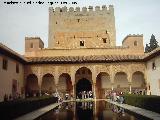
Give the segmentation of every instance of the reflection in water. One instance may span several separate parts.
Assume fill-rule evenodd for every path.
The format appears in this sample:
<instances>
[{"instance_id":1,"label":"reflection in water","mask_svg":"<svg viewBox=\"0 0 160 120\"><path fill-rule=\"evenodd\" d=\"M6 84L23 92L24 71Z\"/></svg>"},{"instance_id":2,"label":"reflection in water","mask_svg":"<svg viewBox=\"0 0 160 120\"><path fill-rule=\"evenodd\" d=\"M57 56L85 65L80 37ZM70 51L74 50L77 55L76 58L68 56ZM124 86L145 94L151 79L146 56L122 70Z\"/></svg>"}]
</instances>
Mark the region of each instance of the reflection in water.
<instances>
[{"instance_id":1,"label":"reflection in water","mask_svg":"<svg viewBox=\"0 0 160 120\"><path fill-rule=\"evenodd\" d=\"M148 120L145 118L138 118L125 112L125 110L124 109L114 105L108 103L104 101L97 101L95 105L95 102L72 102L64 103L51 111L47 113L41 117L36 119L37 120Z\"/></svg>"},{"instance_id":2,"label":"reflection in water","mask_svg":"<svg viewBox=\"0 0 160 120\"><path fill-rule=\"evenodd\" d=\"M76 105L76 118L78 118L78 120L93 120L93 102L78 102Z\"/></svg>"}]
</instances>

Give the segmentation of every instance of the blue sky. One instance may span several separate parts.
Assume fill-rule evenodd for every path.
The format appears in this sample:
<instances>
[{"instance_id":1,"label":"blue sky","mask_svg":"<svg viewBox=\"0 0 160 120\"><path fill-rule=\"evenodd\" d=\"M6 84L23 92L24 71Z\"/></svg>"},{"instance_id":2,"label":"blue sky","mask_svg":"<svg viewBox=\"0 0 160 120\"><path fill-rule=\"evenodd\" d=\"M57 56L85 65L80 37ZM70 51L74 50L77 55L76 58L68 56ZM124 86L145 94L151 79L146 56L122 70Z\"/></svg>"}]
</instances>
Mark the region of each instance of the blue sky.
<instances>
[{"instance_id":1,"label":"blue sky","mask_svg":"<svg viewBox=\"0 0 160 120\"><path fill-rule=\"evenodd\" d=\"M52 5L54 7L60 6L61 7L66 6L68 7L73 6L73 7L80 6L80 7L87 6L85 7L92 6L100 6L105 5L107 6L111 4L114 5L115 10L116 30L116 42L118 46L122 44L121 43L125 36L129 34L143 34L144 36L144 45L149 42L151 34L155 35L158 42L160 43L160 0L57 0L58 1L56 2L62 2L66 1L69 3L73 2L77 2L79 4L75 5L72 4L62 5L59 3ZM41 37L44 42L46 48L48 45L48 9L49 5L47 3L49 1L56 1L54 0L41 0L42 1L46 3L42 5L36 4L28 5L24 4L12 5L3 4L4 1L11 1L9 0L1 0L0 3L0 42L6 45L12 49L22 54L24 53L24 42L25 36L37 36ZM31 1L29 0L11 0L14 1L20 1L18 2ZM32 2L35 1L40 1L38 0L32 0Z\"/></svg>"}]
</instances>

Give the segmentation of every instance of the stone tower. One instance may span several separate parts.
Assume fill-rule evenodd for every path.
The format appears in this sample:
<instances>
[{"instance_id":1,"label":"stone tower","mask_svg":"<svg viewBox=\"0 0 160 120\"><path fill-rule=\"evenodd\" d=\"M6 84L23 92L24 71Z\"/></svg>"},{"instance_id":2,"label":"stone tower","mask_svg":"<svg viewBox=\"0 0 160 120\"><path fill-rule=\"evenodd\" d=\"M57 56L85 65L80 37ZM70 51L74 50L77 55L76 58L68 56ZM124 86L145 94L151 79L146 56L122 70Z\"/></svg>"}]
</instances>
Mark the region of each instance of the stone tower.
<instances>
[{"instance_id":1,"label":"stone tower","mask_svg":"<svg viewBox=\"0 0 160 120\"><path fill-rule=\"evenodd\" d=\"M89 6L89 8L83 7L81 11L79 7L74 8L70 6L69 10L67 7L61 7L63 8L56 7L54 10L51 6L51 8L49 8L49 35L48 48L52 49L53 48L60 49L64 49L85 48L102 48L111 47L116 45L116 35L115 24L114 9L112 5L109 5L108 9L105 5L101 8L98 6L96 6L94 11L92 6Z\"/></svg>"}]
</instances>

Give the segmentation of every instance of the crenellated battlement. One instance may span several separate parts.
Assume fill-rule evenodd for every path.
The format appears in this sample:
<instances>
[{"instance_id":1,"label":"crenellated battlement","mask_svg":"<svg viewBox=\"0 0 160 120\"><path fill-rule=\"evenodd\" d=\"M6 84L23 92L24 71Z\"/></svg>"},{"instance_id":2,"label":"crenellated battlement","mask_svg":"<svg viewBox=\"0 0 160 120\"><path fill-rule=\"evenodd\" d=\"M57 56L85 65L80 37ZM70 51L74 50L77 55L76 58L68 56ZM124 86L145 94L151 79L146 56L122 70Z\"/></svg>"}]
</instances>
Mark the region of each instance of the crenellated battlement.
<instances>
[{"instance_id":1,"label":"crenellated battlement","mask_svg":"<svg viewBox=\"0 0 160 120\"><path fill-rule=\"evenodd\" d=\"M144 35L142 34L129 34L126 36L133 37L139 37Z\"/></svg>"},{"instance_id":2,"label":"crenellated battlement","mask_svg":"<svg viewBox=\"0 0 160 120\"><path fill-rule=\"evenodd\" d=\"M55 7L57 8L50 7L49 10L50 12L59 13L72 12L76 13L77 12L84 12L82 13L87 12L104 12L105 11L109 13L114 13L114 9L113 5L109 5L109 7L108 7L105 5L101 6L102 7L98 6L95 7L91 6L87 7L89 8L85 7L81 7L83 8L78 7L74 8L75 7L70 7L68 8L65 6L61 8L59 7Z\"/></svg>"},{"instance_id":3,"label":"crenellated battlement","mask_svg":"<svg viewBox=\"0 0 160 120\"><path fill-rule=\"evenodd\" d=\"M97 48L98 47L102 47L115 46L116 35L115 26L114 8L112 4L108 6L104 5L102 6L98 6L92 7L94 6L82 7L71 7L67 8L66 6L62 7L55 7L57 8L50 7L49 10L49 42L48 44L49 48L59 47L64 48L80 48L78 47L84 48L82 47L88 48L93 47Z\"/></svg>"},{"instance_id":4,"label":"crenellated battlement","mask_svg":"<svg viewBox=\"0 0 160 120\"><path fill-rule=\"evenodd\" d=\"M123 44L128 37L143 37L143 34L129 34L123 39L122 44Z\"/></svg>"},{"instance_id":5,"label":"crenellated battlement","mask_svg":"<svg viewBox=\"0 0 160 120\"><path fill-rule=\"evenodd\" d=\"M25 37L25 40L38 39L42 39L39 37Z\"/></svg>"}]
</instances>

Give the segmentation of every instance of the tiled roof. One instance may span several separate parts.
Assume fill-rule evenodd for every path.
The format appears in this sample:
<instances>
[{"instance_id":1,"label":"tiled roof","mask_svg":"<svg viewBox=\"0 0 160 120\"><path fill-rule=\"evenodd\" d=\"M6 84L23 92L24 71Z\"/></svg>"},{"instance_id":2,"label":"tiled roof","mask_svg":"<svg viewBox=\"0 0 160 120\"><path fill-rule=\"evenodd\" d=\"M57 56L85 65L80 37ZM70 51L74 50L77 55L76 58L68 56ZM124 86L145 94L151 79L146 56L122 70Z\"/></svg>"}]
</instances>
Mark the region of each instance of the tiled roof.
<instances>
[{"instance_id":1,"label":"tiled roof","mask_svg":"<svg viewBox=\"0 0 160 120\"><path fill-rule=\"evenodd\" d=\"M63 56L45 57L26 57L26 58L19 54L14 51L1 43L0 44L0 53L17 60L23 63L27 63L31 64L38 63L59 63L57 64L66 63L87 63L104 62L128 62L135 61L140 62L147 61L155 57L160 55L160 47L158 48L157 48L151 52L144 55L99 55L81 56Z\"/></svg>"},{"instance_id":2,"label":"tiled roof","mask_svg":"<svg viewBox=\"0 0 160 120\"><path fill-rule=\"evenodd\" d=\"M65 56L49 57L31 57L27 58L27 61L30 63L78 63L93 62L111 62L126 61L141 61L143 60L143 56L133 55L93 55L91 56Z\"/></svg>"},{"instance_id":3,"label":"tiled roof","mask_svg":"<svg viewBox=\"0 0 160 120\"><path fill-rule=\"evenodd\" d=\"M26 59L21 55L11 49L4 45L5 44L0 43L0 53L3 54L4 54L4 55L17 60L24 63L25 61L26 63Z\"/></svg>"},{"instance_id":4,"label":"tiled roof","mask_svg":"<svg viewBox=\"0 0 160 120\"><path fill-rule=\"evenodd\" d=\"M32 57L26 58L29 64L30 63L82 63L93 62L91 63L100 62L125 62L134 61L141 62L145 62L159 55L160 55L160 47L158 48L157 48L151 52L144 55L98 55L82 56L64 56L48 57Z\"/></svg>"},{"instance_id":5,"label":"tiled roof","mask_svg":"<svg viewBox=\"0 0 160 120\"><path fill-rule=\"evenodd\" d=\"M157 48L150 52L146 54L145 53L144 60L147 61L155 57L160 55L160 47Z\"/></svg>"}]
</instances>

